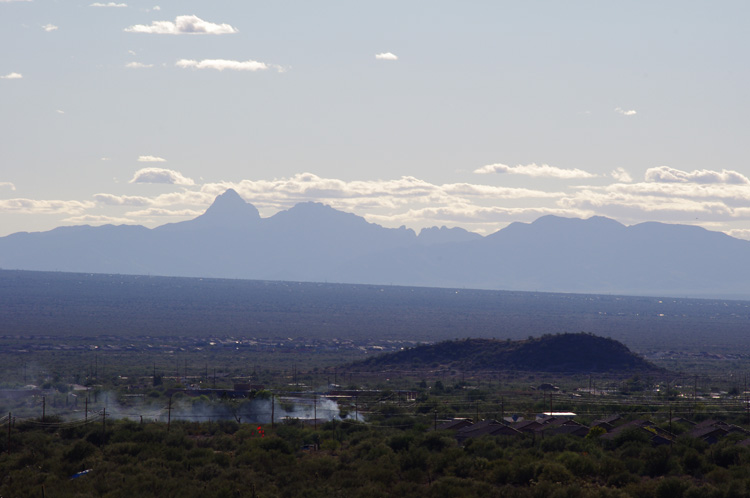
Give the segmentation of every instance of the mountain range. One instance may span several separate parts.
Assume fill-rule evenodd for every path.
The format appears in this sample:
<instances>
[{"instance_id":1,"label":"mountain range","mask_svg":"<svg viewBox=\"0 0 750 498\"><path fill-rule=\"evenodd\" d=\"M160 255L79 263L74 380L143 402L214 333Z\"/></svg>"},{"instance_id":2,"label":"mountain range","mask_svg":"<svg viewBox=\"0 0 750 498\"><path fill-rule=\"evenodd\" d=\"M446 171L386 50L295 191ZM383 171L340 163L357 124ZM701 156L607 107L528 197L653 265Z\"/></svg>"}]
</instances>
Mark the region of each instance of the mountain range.
<instances>
[{"instance_id":1,"label":"mountain range","mask_svg":"<svg viewBox=\"0 0 750 498\"><path fill-rule=\"evenodd\" d=\"M263 219L256 208L231 189L217 197L205 213L192 220L149 228L141 226L120 225L60 227L46 232L16 233L0 238L0 268L51 271L233 278L271 280L335 282L562 292L750 299L750 242L698 227L650 222L628 226L604 217L578 219L544 216L531 223L514 223L486 237L458 228L428 228L417 233L404 227L393 229L367 222L364 218L317 203L305 202Z\"/></svg>"}]
</instances>

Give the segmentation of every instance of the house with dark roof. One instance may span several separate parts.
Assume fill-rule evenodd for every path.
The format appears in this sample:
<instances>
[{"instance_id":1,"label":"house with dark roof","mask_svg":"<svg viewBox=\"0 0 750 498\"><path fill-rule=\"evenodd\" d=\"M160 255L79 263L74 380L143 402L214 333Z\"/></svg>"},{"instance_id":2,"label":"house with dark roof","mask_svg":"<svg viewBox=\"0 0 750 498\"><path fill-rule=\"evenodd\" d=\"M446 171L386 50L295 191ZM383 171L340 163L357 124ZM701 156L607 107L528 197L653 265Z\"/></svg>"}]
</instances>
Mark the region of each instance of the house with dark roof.
<instances>
[{"instance_id":1,"label":"house with dark roof","mask_svg":"<svg viewBox=\"0 0 750 498\"><path fill-rule=\"evenodd\" d=\"M473 425L460 430L456 434L456 438L459 444L463 444L467 439L485 436L522 436L522 433L504 424L502 424L494 420L488 420Z\"/></svg>"},{"instance_id":2,"label":"house with dark roof","mask_svg":"<svg viewBox=\"0 0 750 498\"><path fill-rule=\"evenodd\" d=\"M690 431L687 434L691 437L702 440L710 444L715 444L729 432L724 427L720 426L712 426L699 427L695 427Z\"/></svg>"},{"instance_id":3,"label":"house with dark roof","mask_svg":"<svg viewBox=\"0 0 750 498\"><path fill-rule=\"evenodd\" d=\"M434 430L440 431L444 431L448 430L452 431L456 431L474 425L469 419L455 419L448 421L444 422L434 427Z\"/></svg>"}]
</instances>

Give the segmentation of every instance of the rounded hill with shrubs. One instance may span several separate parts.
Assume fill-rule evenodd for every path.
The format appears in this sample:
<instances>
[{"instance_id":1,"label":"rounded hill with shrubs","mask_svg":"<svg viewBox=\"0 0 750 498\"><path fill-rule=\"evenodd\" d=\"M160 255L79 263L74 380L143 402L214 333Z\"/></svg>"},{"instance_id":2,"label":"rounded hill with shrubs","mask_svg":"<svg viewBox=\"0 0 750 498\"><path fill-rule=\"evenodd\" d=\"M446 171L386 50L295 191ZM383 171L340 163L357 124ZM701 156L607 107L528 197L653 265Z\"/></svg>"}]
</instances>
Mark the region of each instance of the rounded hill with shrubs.
<instances>
[{"instance_id":1,"label":"rounded hill with shrubs","mask_svg":"<svg viewBox=\"0 0 750 498\"><path fill-rule=\"evenodd\" d=\"M544 372L577 373L598 372L622 373L656 371L660 369L631 351L623 344L615 340L586 333L563 333L519 341L488 339L467 339L446 341L428 345L423 345L393 353L388 353L351 364L350 368L356 370L415 369L453 368L467 371L496 370L514 370Z\"/></svg>"}]
</instances>

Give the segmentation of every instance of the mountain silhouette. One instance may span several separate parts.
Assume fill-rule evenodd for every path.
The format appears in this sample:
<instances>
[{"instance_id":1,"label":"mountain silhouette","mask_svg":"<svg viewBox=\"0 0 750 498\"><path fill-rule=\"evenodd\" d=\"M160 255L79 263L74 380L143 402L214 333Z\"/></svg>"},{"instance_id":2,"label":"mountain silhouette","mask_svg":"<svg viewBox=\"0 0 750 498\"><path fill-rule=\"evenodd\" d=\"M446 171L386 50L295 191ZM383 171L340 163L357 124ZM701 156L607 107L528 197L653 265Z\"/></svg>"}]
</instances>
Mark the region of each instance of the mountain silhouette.
<instances>
[{"instance_id":1,"label":"mountain silhouette","mask_svg":"<svg viewBox=\"0 0 750 498\"><path fill-rule=\"evenodd\" d=\"M538 291L705 297L750 298L750 242L698 227L650 222L628 226L604 217L580 219L544 216L531 223L515 223L486 237L458 228L434 227L421 230L419 235L407 228L386 228L320 203L304 202L266 218L231 188L219 196L203 214L191 220L150 228L122 225L60 227L46 232L12 234L0 239L0 268L53 271L335 282Z\"/></svg>"},{"instance_id":2,"label":"mountain silhouette","mask_svg":"<svg viewBox=\"0 0 750 498\"><path fill-rule=\"evenodd\" d=\"M582 333L564 333L517 341L474 338L447 341L426 345L422 345L395 352L380 354L345 366L339 371L375 371L379 372L413 370L454 369L473 372L520 371L567 373L577 374L598 372L635 373L659 373L664 371L632 352L623 344L613 339Z\"/></svg>"}]
</instances>

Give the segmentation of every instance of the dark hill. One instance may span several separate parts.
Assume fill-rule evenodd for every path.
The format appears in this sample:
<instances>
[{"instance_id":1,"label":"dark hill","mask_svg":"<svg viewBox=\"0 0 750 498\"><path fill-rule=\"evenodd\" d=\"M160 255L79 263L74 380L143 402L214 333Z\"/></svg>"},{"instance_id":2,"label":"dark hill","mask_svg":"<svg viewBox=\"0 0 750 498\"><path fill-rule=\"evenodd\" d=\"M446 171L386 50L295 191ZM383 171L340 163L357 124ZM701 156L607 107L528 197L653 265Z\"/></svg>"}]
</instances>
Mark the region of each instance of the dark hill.
<instances>
[{"instance_id":1,"label":"dark hill","mask_svg":"<svg viewBox=\"0 0 750 498\"><path fill-rule=\"evenodd\" d=\"M659 369L634 353L621 343L612 339L600 337L585 333L566 333L519 341L484 339L470 339L447 341L431 345L424 345L393 353L389 353L352 364L350 368L356 370L422 369L449 368L466 371L511 370L570 373L655 371Z\"/></svg>"}]
</instances>

